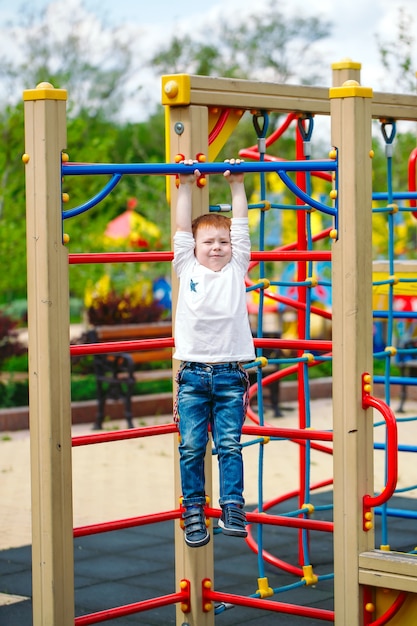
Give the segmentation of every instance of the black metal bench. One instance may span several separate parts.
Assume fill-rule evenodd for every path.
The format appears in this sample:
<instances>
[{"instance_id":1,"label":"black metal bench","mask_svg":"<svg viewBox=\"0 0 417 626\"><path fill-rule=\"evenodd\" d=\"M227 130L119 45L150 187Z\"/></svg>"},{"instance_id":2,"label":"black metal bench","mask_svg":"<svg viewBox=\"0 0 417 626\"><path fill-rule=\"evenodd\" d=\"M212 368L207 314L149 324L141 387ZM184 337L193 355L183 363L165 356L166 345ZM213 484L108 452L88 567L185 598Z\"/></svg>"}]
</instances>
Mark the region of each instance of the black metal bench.
<instances>
[{"instance_id":1,"label":"black metal bench","mask_svg":"<svg viewBox=\"0 0 417 626\"><path fill-rule=\"evenodd\" d=\"M128 428L133 428L132 397L136 381L147 379L145 372L136 371L136 365L157 361L172 360L172 348L157 348L152 350L139 351L130 353L122 352L117 352L105 354L94 354L93 359L94 372L96 380L98 406L94 429L102 429L105 416L106 399L124 400L125 414ZM172 323L159 323L135 325L121 325L96 327L86 332L85 343L99 343L103 342L163 338L172 336ZM172 369L159 370L159 379L169 379L172 375ZM156 379L154 374L151 379Z\"/></svg>"}]
</instances>

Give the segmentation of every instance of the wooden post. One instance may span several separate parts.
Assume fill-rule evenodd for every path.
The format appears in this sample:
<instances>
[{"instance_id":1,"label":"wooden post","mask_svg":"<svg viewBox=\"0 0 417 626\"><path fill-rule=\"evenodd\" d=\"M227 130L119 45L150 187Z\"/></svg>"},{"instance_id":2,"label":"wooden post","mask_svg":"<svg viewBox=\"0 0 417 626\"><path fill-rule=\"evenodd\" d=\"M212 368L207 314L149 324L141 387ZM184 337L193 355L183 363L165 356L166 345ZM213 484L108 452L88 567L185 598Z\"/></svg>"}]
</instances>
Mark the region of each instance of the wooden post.
<instances>
[{"instance_id":1,"label":"wooden post","mask_svg":"<svg viewBox=\"0 0 417 626\"><path fill-rule=\"evenodd\" d=\"M363 531L362 496L373 492L373 425L372 412L362 409L362 386L361 375L365 372L372 373L372 243L371 118L372 90L360 86L356 81L350 80L341 86L330 89L331 110L332 144L338 151L338 208L339 220L337 238L333 246L332 260L333 274L333 328L332 332L333 350L334 472L334 552L335 574L335 625L340 626L354 624L358 626L363 623L363 606L361 589L359 583L359 554L373 546L373 531Z\"/></svg>"},{"instance_id":2,"label":"wooden post","mask_svg":"<svg viewBox=\"0 0 417 626\"><path fill-rule=\"evenodd\" d=\"M177 523L175 529L176 579L178 584L183 579L190 580L191 598L191 612L185 615L178 604L176 608L176 623L180 626L185 622L190 626L214 626L214 610L207 612L203 611L202 602L202 581L206 578L213 580L214 573L212 523L210 527L211 540L206 546L198 548L190 548L185 545L183 531ZM208 154L208 111L206 106L177 106L168 108L167 123L167 160L173 162L177 154L182 154L186 158L196 158L197 153ZM203 213L208 213L209 207L208 182L205 186L193 189L193 218ZM212 447L210 438L206 452L205 472L206 480L206 493L210 499L210 506L215 505L212 501ZM179 468L178 439L175 435L174 445L175 449L175 506L179 506L179 499L182 493L181 488ZM175 231L175 206L177 191L174 178L170 186L170 196L172 200L171 222L173 234ZM178 294L178 280L173 276L172 300L174 313Z\"/></svg>"},{"instance_id":3,"label":"wooden post","mask_svg":"<svg viewBox=\"0 0 417 626\"><path fill-rule=\"evenodd\" d=\"M66 90L54 89L49 83L41 83L37 89L24 91L25 125L25 148L27 212L27 257L30 417L31 455L33 626L74 626L74 587L71 440L68 255L63 243L61 189L61 156L66 144Z\"/></svg>"}]
</instances>

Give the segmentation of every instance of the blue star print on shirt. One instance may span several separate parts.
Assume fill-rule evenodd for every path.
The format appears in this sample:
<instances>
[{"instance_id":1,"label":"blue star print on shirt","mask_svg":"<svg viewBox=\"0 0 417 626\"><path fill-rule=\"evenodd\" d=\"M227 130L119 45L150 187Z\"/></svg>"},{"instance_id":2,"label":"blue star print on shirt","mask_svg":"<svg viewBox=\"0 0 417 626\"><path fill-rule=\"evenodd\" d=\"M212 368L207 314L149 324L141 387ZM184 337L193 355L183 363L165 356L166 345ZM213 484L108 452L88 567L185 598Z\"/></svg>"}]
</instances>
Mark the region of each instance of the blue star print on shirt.
<instances>
[{"instance_id":1,"label":"blue star print on shirt","mask_svg":"<svg viewBox=\"0 0 417 626\"><path fill-rule=\"evenodd\" d=\"M191 291L196 293L197 291L196 286L197 288L198 283L195 283L191 278L190 280L190 289Z\"/></svg>"}]
</instances>

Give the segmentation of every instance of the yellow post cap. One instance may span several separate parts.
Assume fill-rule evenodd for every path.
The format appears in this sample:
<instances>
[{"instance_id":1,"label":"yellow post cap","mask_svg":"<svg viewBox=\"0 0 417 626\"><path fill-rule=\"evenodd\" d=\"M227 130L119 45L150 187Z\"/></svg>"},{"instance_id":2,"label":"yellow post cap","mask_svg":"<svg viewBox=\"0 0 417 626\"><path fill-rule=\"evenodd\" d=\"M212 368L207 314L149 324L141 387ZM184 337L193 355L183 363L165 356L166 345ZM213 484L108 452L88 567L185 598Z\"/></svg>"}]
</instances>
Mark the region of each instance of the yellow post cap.
<instances>
[{"instance_id":1,"label":"yellow post cap","mask_svg":"<svg viewBox=\"0 0 417 626\"><path fill-rule=\"evenodd\" d=\"M355 62L351 59L347 57L341 60L341 61L333 63L331 66L332 71L333 70L342 70L347 69L360 70L362 66L361 63Z\"/></svg>"},{"instance_id":2,"label":"yellow post cap","mask_svg":"<svg viewBox=\"0 0 417 626\"><path fill-rule=\"evenodd\" d=\"M361 86L359 82L355 80L347 80L339 87L333 87L329 89L329 99L340 98L358 97L367 98L373 98L373 92L372 88L365 87Z\"/></svg>"},{"instance_id":3,"label":"yellow post cap","mask_svg":"<svg viewBox=\"0 0 417 626\"><path fill-rule=\"evenodd\" d=\"M35 89L30 89L23 92L23 101L46 100L67 100L67 91L64 89L55 89L51 83L45 82L40 82Z\"/></svg>"}]
</instances>

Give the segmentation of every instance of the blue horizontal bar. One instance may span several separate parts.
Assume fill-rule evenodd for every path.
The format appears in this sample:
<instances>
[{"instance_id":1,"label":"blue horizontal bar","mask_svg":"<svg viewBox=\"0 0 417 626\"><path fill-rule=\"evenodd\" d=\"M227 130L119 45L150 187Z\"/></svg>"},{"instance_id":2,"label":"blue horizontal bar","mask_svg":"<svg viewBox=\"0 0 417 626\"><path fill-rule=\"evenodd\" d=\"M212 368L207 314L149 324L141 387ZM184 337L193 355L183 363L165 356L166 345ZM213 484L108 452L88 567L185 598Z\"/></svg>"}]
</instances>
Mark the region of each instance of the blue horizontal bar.
<instances>
[{"instance_id":1,"label":"blue horizontal bar","mask_svg":"<svg viewBox=\"0 0 417 626\"><path fill-rule=\"evenodd\" d=\"M203 174L221 174L228 170L234 173L244 172L248 173L255 172L322 171L336 171L337 163L333 160L314 161L307 160L303 161L269 162L246 162L232 165L225 162L219 163L196 163L192 165L159 163L109 164L103 164L93 163L89 164L67 163L62 165L62 175L109 175L118 174L165 175L185 174L197 169Z\"/></svg>"},{"instance_id":2,"label":"blue horizontal bar","mask_svg":"<svg viewBox=\"0 0 417 626\"><path fill-rule=\"evenodd\" d=\"M407 311L390 311L392 312L381 310L373 310L373 318L379 318L383 319L385 318L404 319L408 319L417 318L417 312Z\"/></svg>"},{"instance_id":3,"label":"blue horizontal bar","mask_svg":"<svg viewBox=\"0 0 417 626\"><path fill-rule=\"evenodd\" d=\"M412 446L403 444L399 444L398 447L398 451L401 452L407 452L416 453L417 451L417 446ZM386 444L384 443L376 443L375 441L374 446L373 446L375 450L385 450L386 448Z\"/></svg>"},{"instance_id":4,"label":"blue horizontal bar","mask_svg":"<svg viewBox=\"0 0 417 626\"><path fill-rule=\"evenodd\" d=\"M391 194L391 198L395 200L404 199L417 199L417 192L403 191L405 192L395 192ZM388 200L388 192L374 192L372 195L373 200L379 200L384 201Z\"/></svg>"},{"instance_id":5,"label":"blue horizontal bar","mask_svg":"<svg viewBox=\"0 0 417 626\"><path fill-rule=\"evenodd\" d=\"M417 518L417 512L410 510L405 510L394 508L389 508L383 511L390 517L394 517L414 519ZM376 515L382 515L382 508L378 507L374 509Z\"/></svg>"},{"instance_id":6,"label":"blue horizontal bar","mask_svg":"<svg viewBox=\"0 0 417 626\"><path fill-rule=\"evenodd\" d=\"M406 385L417 386L417 378L411 377L393 376L389 376L389 382L391 386L396 384L401 385ZM377 375L373 377L374 383L379 383L384 384L386 380L384 376Z\"/></svg>"}]
</instances>

